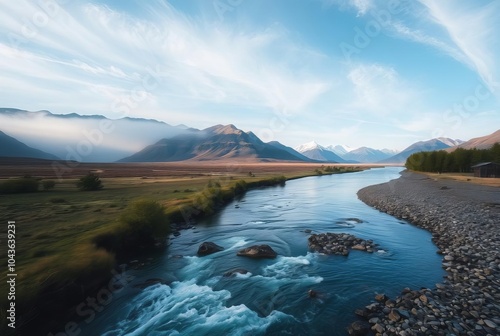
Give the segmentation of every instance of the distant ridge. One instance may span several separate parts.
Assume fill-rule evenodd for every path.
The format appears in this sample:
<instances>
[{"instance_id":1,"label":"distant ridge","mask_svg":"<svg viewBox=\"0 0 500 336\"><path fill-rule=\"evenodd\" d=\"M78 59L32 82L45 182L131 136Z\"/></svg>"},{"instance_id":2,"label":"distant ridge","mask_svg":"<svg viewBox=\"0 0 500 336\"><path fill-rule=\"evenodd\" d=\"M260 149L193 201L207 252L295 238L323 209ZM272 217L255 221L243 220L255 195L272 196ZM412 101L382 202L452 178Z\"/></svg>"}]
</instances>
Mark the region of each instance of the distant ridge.
<instances>
[{"instance_id":1,"label":"distant ridge","mask_svg":"<svg viewBox=\"0 0 500 336\"><path fill-rule=\"evenodd\" d=\"M443 150L449 148L453 145L457 145L462 143L464 141L447 138L435 138L425 141L420 141L413 144L408 147L398 154L383 160L379 161L379 163L404 164L410 155L418 152L427 151Z\"/></svg>"},{"instance_id":2,"label":"distant ridge","mask_svg":"<svg viewBox=\"0 0 500 336\"><path fill-rule=\"evenodd\" d=\"M181 126L177 127L154 119L138 118L125 116L118 119L111 119L101 115L81 115L76 113L62 114L56 114L46 110L30 111L13 108L0 108L0 124L3 130L16 139L30 146L55 155L66 160L75 160L85 162L112 162L133 154L142 148L161 139L172 137L189 131L189 127ZM47 127L53 131L48 132ZM80 152L78 148L84 148Z\"/></svg>"},{"instance_id":3,"label":"distant ridge","mask_svg":"<svg viewBox=\"0 0 500 336\"><path fill-rule=\"evenodd\" d=\"M479 149L487 149L492 147L496 142L500 143L500 129L493 133L485 136L474 138L450 148L446 151L453 151L458 148L470 149L474 148Z\"/></svg>"},{"instance_id":4,"label":"distant ridge","mask_svg":"<svg viewBox=\"0 0 500 336\"><path fill-rule=\"evenodd\" d=\"M13 157L34 158L39 159L58 160L61 159L54 155L35 148L30 147L14 138L1 131L0 132L0 157Z\"/></svg>"},{"instance_id":5,"label":"distant ridge","mask_svg":"<svg viewBox=\"0 0 500 336\"><path fill-rule=\"evenodd\" d=\"M293 149L310 159L323 162L340 163L346 163L347 161L343 159L332 151L324 147L313 141L308 143L306 143Z\"/></svg>"},{"instance_id":6,"label":"distant ridge","mask_svg":"<svg viewBox=\"0 0 500 336\"><path fill-rule=\"evenodd\" d=\"M348 160L357 161L363 163L372 163L389 158L391 155L386 152L379 150L367 147L361 147L350 151L346 153L342 156L343 159Z\"/></svg>"},{"instance_id":7,"label":"distant ridge","mask_svg":"<svg viewBox=\"0 0 500 336\"><path fill-rule=\"evenodd\" d=\"M268 144L282 150L284 150L296 156L304 161L314 161L303 155L292 148L284 145L277 141L270 141L272 142L268 142Z\"/></svg>"},{"instance_id":8,"label":"distant ridge","mask_svg":"<svg viewBox=\"0 0 500 336\"><path fill-rule=\"evenodd\" d=\"M353 163L376 163L381 160L386 159L398 153L396 150L386 150L388 149L381 150L365 147L354 148L344 145L338 145L322 146L314 141L312 141L296 147L295 150L311 159L324 162Z\"/></svg>"},{"instance_id":9,"label":"distant ridge","mask_svg":"<svg viewBox=\"0 0 500 336\"><path fill-rule=\"evenodd\" d=\"M252 132L245 132L237 128L233 124L227 125L216 125L203 130L192 130L188 133L180 135L167 139L163 139L152 145L148 146L142 150L132 155L122 159L118 162L167 162L191 160L192 161L208 161L228 159L242 159L246 160L250 159L263 161L274 160L304 161L302 157L291 152L275 144L273 145L264 143Z\"/></svg>"}]
</instances>

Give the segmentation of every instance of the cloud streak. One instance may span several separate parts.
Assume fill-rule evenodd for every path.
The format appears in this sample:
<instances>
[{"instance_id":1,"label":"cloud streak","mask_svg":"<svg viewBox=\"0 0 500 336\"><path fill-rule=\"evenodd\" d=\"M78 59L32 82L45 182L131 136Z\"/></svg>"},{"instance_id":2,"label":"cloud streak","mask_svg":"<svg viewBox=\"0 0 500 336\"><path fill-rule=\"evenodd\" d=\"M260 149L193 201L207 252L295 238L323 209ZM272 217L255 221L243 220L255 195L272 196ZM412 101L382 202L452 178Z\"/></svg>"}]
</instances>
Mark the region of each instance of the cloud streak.
<instances>
[{"instance_id":1,"label":"cloud streak","mask_svg":"<svg viewBox=\"0 0 500 336\"><path fill-rule=\"evenodd\" d=\"M500 11L500 3L496 1L490 2L484 5L474 6L477 2L467 1L442 1L438 2L427 0L419 0L427 9L431 19L436 23L445 29L450 39L462 54L458 58L455 51L449 52L451 56L459 60L477 72L480 77L489 88L489 89L500 96L500 76L498 55L500 46L498 40L498 33L500 30L500 22L497 15Z\"/></svg>"},{"instance_id":2,"label":"cloud streak","mask_svg":"<svg viewBox=\"0 0 500 336\"><path fill-rule=\"evenodd\" d=\"M166 2L158 2L148 8L147 17L139 18L100 5L90 4L59 9L57 15L17 48L4 39L0 45L0 70L7 72L7 79L21 79L25 82L33 83L31 94L36 95L51 89L54 99L68 100L81 103L88 100L92 93L100 94L95 99L101 107L101 113L110 109L111 102L141 84L141 79L151 69L157 69L156 74L160 87L150 91L149 107L156 104L161 110L174 112L179 105L199 103L202 110L202 103L234 105L243 107L254 106L271 110L278 108L294 111L301 111L328 89L329 83L318 74L299 71L301 67L307 67L319 56L288 38L284 29L274 26L251 32L234 31L223 25L208 27L206 22L198 22L177 11ZM2 18L23 15L27 20L41 10L27 1L21 4L5 3ZM0 29L4 32L22 32L23 28L17 21L1 20ZM0 88L16 97L20 95L20 87L11 87L5 81ZM73 89L62 93L59 86L65 86ZM298 64L293 60L304 56L302 64ZM274 54L283 54L282 59L273 58Z\"/></svg>"},{"instance_id":3,"label":"cloud streak","mask_svg":"<svg viewBox=\"0 0 500 336\"><path fill-rule=\"evenodd\" d=\"M413 104L411 103L417 99L418 92L412 88L402 79L394 68L389 67L376 64L359 64L352 67L347 76L352 85L355 96L351 104L350 109L363 111L366 113L372 113L376 115L389 115L400 112Z\"/></svg>"}]
</instances>

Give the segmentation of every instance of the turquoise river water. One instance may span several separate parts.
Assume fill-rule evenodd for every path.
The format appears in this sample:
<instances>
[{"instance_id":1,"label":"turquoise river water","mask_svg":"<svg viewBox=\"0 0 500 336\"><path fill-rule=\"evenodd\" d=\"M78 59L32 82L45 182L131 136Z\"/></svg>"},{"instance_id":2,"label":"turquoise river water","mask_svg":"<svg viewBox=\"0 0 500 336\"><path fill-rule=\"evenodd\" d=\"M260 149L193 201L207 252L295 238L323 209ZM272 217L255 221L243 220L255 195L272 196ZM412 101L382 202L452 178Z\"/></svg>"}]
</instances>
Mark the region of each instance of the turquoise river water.
<instances>
[{"instance_id":1,"label":"turquoise river water","mask_svg":"<svg viewBox=\"0 0 500 336\"><path fill-rule=\"evenodd\" d=\"M113 294L103 311L96 312L94 320L80 324L83 335L195 335L346 335L346 327L355 319L354 310L372 302L376 292L395 297L406 287L414 288L431 287L442 280L441 259L429 233L405 222L371 208L357 199L356 192L366 186L385 182L398 177L402 168L383 168L354 173L326 176L310 177L289 181L284 186L249 191L242 199L234 201L213 217L197 224L195 228L182 231L180 236L171 238L171 245L165 253L155 256L143 269L125 271L131 280L129 285ZM348 257L323 255L308 251L306 228L315 233L328 232L352 234L361 238L374 240L381 250L372 254L353 250ZM276 259L256 260L235 256L238 250L254 244L269 244L279 255ZM197 247L204 241L211 241L224 247L224 251L203 257L196 257ZM173 282L168 286L159 284L143 289L132 286L152 278L162 278ZM249 273L232 277L223 277L224 273L235 268L245 268ZM310 288L316 290L320 295L313 299L306 294ZM348 218L359 218L363 223L356 223Z\"/></svg>"}]
</instances>

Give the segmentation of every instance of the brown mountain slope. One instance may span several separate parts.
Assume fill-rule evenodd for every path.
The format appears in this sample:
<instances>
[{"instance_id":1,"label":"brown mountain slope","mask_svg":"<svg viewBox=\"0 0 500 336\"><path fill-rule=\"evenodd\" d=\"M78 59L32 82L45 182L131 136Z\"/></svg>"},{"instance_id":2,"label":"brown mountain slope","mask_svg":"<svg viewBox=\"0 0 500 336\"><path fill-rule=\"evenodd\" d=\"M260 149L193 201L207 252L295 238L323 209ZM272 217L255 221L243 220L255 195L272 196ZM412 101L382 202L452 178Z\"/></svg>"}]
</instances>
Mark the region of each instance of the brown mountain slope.
<instances>
[{"instance_id":1,"label":"brown mountain slope","mask_svg":"<svg viewBox=\"0 0 500 336\"><path fill-rule=\"evenodd\" d=\"M491 147L496 143L500 143L500 129L491 134L481 137L474 138L459 145L451 148L447 149L448 152L451 152L458 148L470 149L474 148L479 149L487 149Z\"/></svg>"},{"instance_id":2,"label":"brown mountain slope","mask_svg":"<svg viewBox=\"0 0 500 336\"><path fill-rule=\"evenodd\" d=\"M248 160L260 161L267 160L305 161L299 153L293 153L284 149L262 142L255 134L238 129L233 125L217 125L201 131L192 129L189 133L180 135L167 139L163 139L154 144L147 147L131 156L124 158L119 162L170 162L191 160L192 161L209 161L229 159Z\"/></svg>"}]
</instances>

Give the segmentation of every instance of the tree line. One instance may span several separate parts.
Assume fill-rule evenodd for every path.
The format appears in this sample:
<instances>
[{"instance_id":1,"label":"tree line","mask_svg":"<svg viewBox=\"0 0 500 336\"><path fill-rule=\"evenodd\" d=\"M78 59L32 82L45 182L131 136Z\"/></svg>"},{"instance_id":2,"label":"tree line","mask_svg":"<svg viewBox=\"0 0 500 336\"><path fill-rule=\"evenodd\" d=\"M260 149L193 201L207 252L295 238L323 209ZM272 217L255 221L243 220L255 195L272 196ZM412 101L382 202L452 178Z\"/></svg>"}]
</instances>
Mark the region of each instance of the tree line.
<instances>
[{"instance_id":1,"label":"tree line","mask_svg":"<svg viewBox=\"0 0 500 336\"><path fill-rule=\"evenodd\" d=\"M500 143L496 143L489 149L469 149L459 148L450 153L443 150L437 151L415 153L408 157L405 166L406 168L417 171L442 173L443 172L455 172L466 173L472 171L471 167L479 163L486 162L500 162Z\"/></svg>"}]
</instances>

